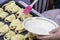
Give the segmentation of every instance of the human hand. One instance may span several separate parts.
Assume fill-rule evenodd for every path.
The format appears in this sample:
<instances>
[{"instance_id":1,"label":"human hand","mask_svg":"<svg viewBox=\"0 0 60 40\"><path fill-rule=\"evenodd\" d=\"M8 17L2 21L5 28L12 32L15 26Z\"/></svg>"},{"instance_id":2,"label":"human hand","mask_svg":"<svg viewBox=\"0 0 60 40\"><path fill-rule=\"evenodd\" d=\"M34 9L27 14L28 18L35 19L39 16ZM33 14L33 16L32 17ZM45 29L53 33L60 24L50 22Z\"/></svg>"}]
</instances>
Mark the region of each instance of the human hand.
<instances>
[{"instance_id":1,"label":"human hand","mask_svg":"<svg viewBox=\"0 0 60 40\"><path fill-rule=\"evenodd\" d=\"M50 35L44 36L37 36L38 40L39 39L45 40L43 39L48 40L60 40L60 27L55 29L54 28L51 32L50 30Z\"/></svg>"}]
</instances>

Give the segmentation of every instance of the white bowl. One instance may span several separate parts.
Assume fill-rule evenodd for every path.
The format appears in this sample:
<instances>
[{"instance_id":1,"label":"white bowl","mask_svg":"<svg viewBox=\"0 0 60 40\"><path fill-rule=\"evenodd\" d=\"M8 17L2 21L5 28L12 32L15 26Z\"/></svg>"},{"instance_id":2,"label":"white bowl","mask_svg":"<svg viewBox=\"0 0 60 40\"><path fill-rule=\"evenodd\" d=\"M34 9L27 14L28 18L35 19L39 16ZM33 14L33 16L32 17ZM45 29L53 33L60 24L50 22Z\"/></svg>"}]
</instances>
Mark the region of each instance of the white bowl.
<instances>
[{"instance_id":1,"label":"white bowl","mask_svg":"<svg viewBox=\"0 0 60 40\"><path fill-rule=\"evenodd\" d=\"M49 35L49 32L54 29L58 27L58 24L51 20L43 17L32 17L28 18L23 21L23 25L26 30L32 33L39 35Z\"/></svg>"}]
</instances>

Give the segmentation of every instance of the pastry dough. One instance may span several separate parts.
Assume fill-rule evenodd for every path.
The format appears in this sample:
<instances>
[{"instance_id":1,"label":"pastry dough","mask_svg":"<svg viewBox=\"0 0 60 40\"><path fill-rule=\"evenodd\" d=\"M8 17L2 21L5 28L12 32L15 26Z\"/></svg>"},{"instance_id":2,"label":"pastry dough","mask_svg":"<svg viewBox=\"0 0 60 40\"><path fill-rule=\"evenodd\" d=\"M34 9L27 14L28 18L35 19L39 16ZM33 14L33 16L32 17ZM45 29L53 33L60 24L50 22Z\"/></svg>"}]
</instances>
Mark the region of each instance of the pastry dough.
<instances>
[{"instance_id":1,"label":"pastry dough","mask_svg":"<svg viewBox=\"0 0 60 40\"><path fill-rule=\"evenodd\" d=\"M11 15L5 18L6 23L7 22L11 22L15 20L16 18L14 14Z\"/></svg>"},{"instance_id":2,"label":"pastry dough","mask_svg":"<svg viewBox=\"0 0 60 40\"><path fill-rule=\"evenodd\" d=\"M11 40L24 40L24 36L20 34L16 34L15 36L11 37Z\"/></svg>"},{"instance_id":3,"label":"pastry dough","mask_svg":"<svg viewBox=\"0 0 60 40\"><path fill-rule=\"evenodd\" d=\"M3 19L7 17L8 15L9 14L1 10L0 11L1 11L0 14L0 19Z\"/></svg>"},{"instance_id":4,"label":"pastry dough","mask_svg":"<svg viewBox=\"0 0 60 40\"><path fill-rule=\"evenodd\" d=\"M23 13L24 9L22 7L16 14L17 18L21 18L23 20L29 17L33 17L32 16L31 14L26 15Z\"/></svg>"},{"instance_id":5,"label":"pastry dough","mask_svg":"<svg viewBox=\"0 0 60 40\"><path fill-rule=\"evenodd\" d=\"M13 21L12 22L9 27L11 27L9 28L14 30L17 26L17 25L21 24L21 21L18 19L17 19Z\"/></svg>"},{"instance_id":6,"label":"pastry dough","mask_svg":"<svg viewBox=\"0 0 60 40\"><path fill-rule=\"evenodd\" d=\"M3 39L4 37L4 40L32 40L36 38L36 35L33 34L25 30L25 29L22 24L22 21L27 18L32 17L32 15L30 14L26 15L23 13L24 9L19 7L20 6L16 5L15 1L10 1L10 2L3 5L1 9L0 7L0 18L4 20L0 20L3 22L0 22L0 36L4 35ZM5 24L6 22L10 24ZM3 8L3 9L2 10L2 8ZM8 13L7 14L7 12L8 12ZM8 26L9 26L9 27L8 28ZM25 31L26 31L26 32L25 33Z\"/></svg>"},{"instance_id":7,"label":"pastry dough","mask_svg":"<svg viewBox=\"0 0 60 40\"><path fill-rule=\"evenodd\" d=\"M15 30L16 33L20 33L26 31L21 22L20 24L18 24Z\"/></svg>"},{"instance_id":8,"label":"pastry dough","mask_svg":"<svg viewBox=\"0 0 60 40\"><path fill-rule=\"evenodd\" d=\"M25 38L23 39L25 40L34 40L31 38L27 37Z\"/></svg>"},{"instance_id":9,"label":"pastry dough","mask_svg":"<svg viewBox=\"0 0 60 40\"><path fill-rule=\"evenodd\" d=\"M32 40L36 38L36 35L33 34L29 32L25 35L25 39L29 39Z\"/></svg>"},{"instance_id":10,"label":"pastry dough","mask_svg":"<svg viewBox=\"0 0 60 40\"><path fill-rule=\"evenodd\" d=\"M9 31L9 29L8 25L2 25L4 26L0 27L0 36L3 35Z\"/></svg>"},{"instance_id":11,"label":"pastry dough","mask_svg":"<svg viewBox=\"0 0 60 40\"><path fill-rule=\"evenodd\" d=\"M14 1L10 1L10 2L4 5L3 5L2 9L3 8L5 7L5 11L8 11L10 13L15 13L21 8L17 6Z\"/></svg>"},{"instance_id":12,"label":"pastry dough","mask_svg":"<svg viewBox=\"0 0 60 40\"><path fill-rule=\"evenodd\" d=\"M0 8L0 12L4 11L2 10L4 9Z\"/></svg>"},{"instance_id":13,"label":"pastry dough","mask_svg":"<svg viewBox=\"0 0 60 40\"><path fill-rule=\"evenodd\" d=\"M4 26L4 23L2 22L0 22L0 27Z\"/></svg>"},{"instance_id":14,"label":"pastry dough","mask_svg":"<svg viewBox=\"0 0 60 40\"><path fill-rule=\"evenodd\" d=\"M9 32L5 34L4 39L5 40L10 40L12 36L16 35L15 32L11 31L9 31Z\"/></svg>"}]
</instances>

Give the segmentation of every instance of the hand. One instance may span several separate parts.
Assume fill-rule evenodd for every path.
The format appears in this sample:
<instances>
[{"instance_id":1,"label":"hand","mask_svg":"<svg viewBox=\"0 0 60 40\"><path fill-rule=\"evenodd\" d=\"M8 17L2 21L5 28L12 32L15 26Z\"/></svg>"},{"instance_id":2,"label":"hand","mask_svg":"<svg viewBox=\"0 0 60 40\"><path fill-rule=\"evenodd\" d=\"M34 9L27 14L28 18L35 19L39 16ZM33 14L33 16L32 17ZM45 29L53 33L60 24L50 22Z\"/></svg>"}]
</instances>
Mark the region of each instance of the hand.
<instances>
[{"instance_id":1,"label":"hand","mask_svg":"<svg viewBox=\"0 0 60 40\"><path fill-rule=\"evenodd\" d=\"M46 36L37 36L38 40L39 39L45 40L43 39L48 40L60 40L60 27L55 29L54 28L51 32L50 30L50 35Z\"/></svg>"}]
</instances>

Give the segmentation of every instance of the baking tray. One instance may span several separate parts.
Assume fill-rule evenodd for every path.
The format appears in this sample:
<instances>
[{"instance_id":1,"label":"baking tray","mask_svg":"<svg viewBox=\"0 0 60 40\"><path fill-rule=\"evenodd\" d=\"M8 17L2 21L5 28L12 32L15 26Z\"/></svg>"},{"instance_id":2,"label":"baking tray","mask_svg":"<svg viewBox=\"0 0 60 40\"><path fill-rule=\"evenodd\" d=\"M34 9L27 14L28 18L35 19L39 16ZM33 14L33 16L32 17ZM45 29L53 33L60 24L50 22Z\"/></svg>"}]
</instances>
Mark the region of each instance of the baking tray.
<instances>
[{"instance_id":1,"label":"baking tray","mask_svg":"<svg viewBox=\"0 0 60 40\"><path fill-rule=\"evenodd\" d=\"M25 2L17 0L18 1L15 0L16 4L20 7L25 8L27 6L28 6ZM33 9L32 10L30 13L34 16L42 16L40 13ZM0 2L0 6L1 8L4 4L9 2L10 1L12 0L2 0L1 4Z\"/></svg>"},{"instance_id":2,"label":"baking tray","mask_svg":"<svg viewBox=\"0 0 60 40\"><path fill-rule=\"evenodd\" d=\"M24 7L29 6L27 4L22 1L16 1L15 1L18 6L22 8L26 8ZM37 17L42 16L40 13L33 9L32 10L30 13L31 13L33 17ZM1 3L0 2L0 6L1 8L4 4L9 2L11 0L6 0L5 2ZM5 35L1 36L0 35L0 40L4 40L3 37ZM5 23L6 24L10 24L5 22L6 21L0 20L1 21ZM26 32L22 33L20 34L26 34ZM36 40L38 39L33 39ZM22 2L22 5L21 3Z\"/></svg>"}]
</instances>

